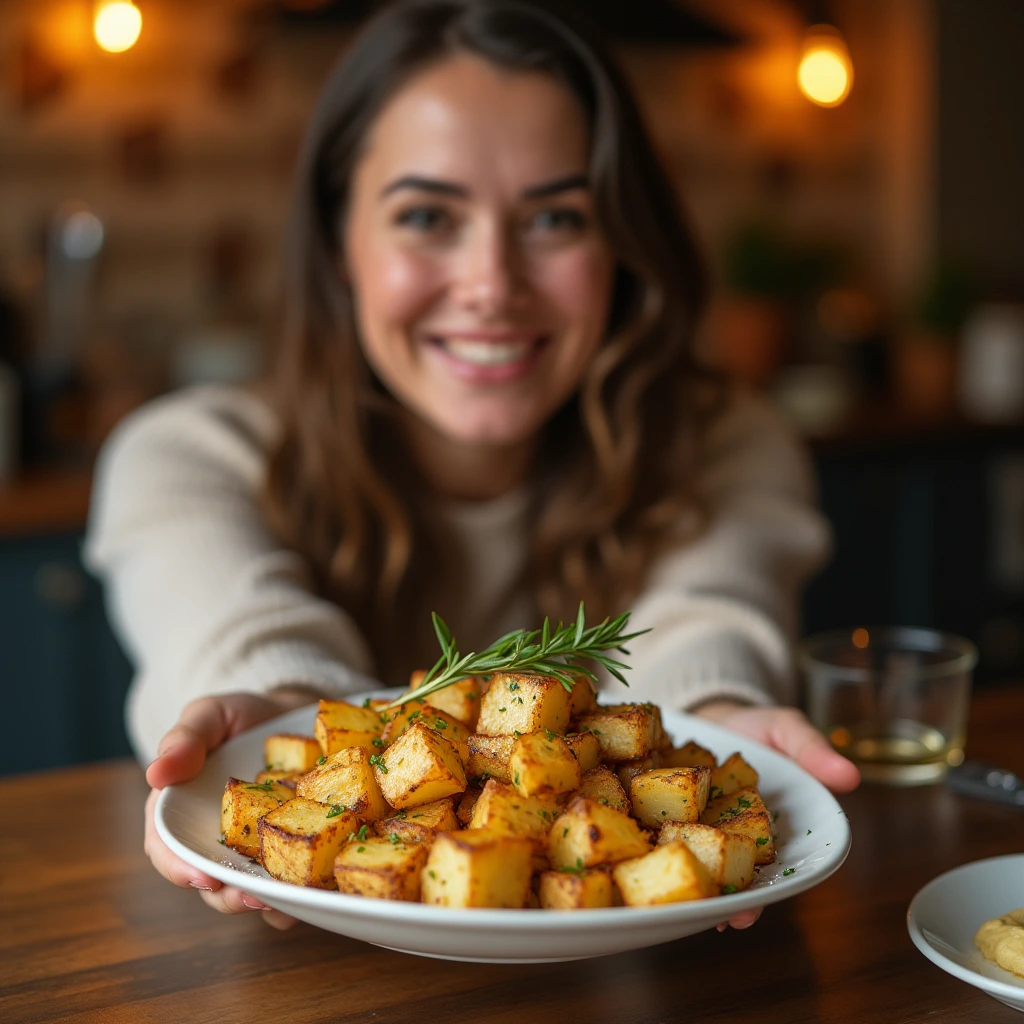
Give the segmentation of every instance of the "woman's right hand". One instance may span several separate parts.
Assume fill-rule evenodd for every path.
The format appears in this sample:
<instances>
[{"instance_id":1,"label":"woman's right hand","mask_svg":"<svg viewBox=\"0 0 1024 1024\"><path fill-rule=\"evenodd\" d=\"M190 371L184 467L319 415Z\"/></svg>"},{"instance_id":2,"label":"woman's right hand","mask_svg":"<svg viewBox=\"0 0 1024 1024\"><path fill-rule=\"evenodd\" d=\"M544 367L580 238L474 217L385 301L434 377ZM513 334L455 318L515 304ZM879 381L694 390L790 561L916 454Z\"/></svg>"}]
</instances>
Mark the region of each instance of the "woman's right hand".
<instances>
[{"instance_id":1,"label":"woman's right hand","mask_svg":"<svg viewBox=\"0 0 1024 1024\"><path fill-rule=\"evenodd\" d=\"M239 913L262 911L265 921L282 930L295 923L293 918L265 906L257 899L234 887L226 885L182 861L161 840L155 828L154 811L159 790L168 785L184 782L198 774L209 753L234 736L283 712L310 702L312 693L299 690L279 690L267 695L241 693L202 698L185 705L178 723L160 740L158 757L147 767L146 778L152 789L146 804L145 819L145 851L160 874L179 887L196 889L206 904L223 913Z\"/></svg>"}]
</instances>

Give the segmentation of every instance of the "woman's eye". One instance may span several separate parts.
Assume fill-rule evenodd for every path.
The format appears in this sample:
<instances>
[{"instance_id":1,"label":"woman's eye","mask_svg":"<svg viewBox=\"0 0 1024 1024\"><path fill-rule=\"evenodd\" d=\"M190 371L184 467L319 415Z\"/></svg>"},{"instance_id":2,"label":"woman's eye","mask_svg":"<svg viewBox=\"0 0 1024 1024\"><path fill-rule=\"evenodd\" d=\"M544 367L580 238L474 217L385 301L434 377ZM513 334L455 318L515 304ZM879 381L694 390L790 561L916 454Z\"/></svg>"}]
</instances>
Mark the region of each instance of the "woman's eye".
<instances>
[{"instance_id":1,"label":"woman's eye","mask_svg":"<svg viewBox=\"0 0 1024 1024\"><path fill-rule=\"evenodd\" d=\"M453 225L453 220L447 211L441 207L427 206L417 206L408 208L400 212L396 218L396 223L401 226L424 232L433 232L450 229Z\"/></svg>"},{"instance_id":2,"label":"woman's eye","mask_svg":"<svg viewBox=\"0 0 1024 1024\"><path fill-rule=\"evenodd\" d=\"M569 208L554 208L541 211L531 218L531 226L545 232L571 232L584 230L588 222L586 215L577 209Z\"/></svg>"}]
</instances>

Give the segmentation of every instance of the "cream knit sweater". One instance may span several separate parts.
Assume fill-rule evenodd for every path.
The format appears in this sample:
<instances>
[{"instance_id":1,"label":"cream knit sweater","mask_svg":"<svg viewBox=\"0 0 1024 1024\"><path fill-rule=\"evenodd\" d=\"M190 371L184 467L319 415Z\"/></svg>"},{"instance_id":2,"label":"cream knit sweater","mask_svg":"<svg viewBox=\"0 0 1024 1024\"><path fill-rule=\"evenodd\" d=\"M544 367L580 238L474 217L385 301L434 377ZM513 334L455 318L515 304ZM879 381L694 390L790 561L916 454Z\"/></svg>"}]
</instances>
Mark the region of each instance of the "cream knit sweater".
<instances>
[{"instance_id":1,"label":"cream knit sweater","mask_svg":"<svg viewBox=\"0 0 1024 1024\"><path fill-rule=\"evenodd\" d=\"M84 557L87 565L104 580L112 622L137 669L126 709L129 733L140 760L148 760L186 702L199 696L236 691L264 692L285 684L305 683L338 698L375 686L373 659L365 641L344 610L314 595L302 559L276 542L262 521L257 498L278 424L267 406L247 391L217 386L180 392L154 402L125 420L111 436L99 461ZM697 488L712 512L710 527L696 542L669 553L653 566L645 591L634 603L630 628L654 630L631 643L631 686L622 697L684 708L717 696L759 703L793 701L792 647L800 587L828 552L829 530L814 508L811 476L803 451L766 404L741 398L715 426ZM528 535L526 494L518 492L484 503L446 502L438 508L460 539L470 575L428 599L450 624L463 650L477 649L511 629L534 626L537 618L526 596L508 597L525 551ZM424 665L437 652L423 651Z\"/></svg>"}]
</instances>

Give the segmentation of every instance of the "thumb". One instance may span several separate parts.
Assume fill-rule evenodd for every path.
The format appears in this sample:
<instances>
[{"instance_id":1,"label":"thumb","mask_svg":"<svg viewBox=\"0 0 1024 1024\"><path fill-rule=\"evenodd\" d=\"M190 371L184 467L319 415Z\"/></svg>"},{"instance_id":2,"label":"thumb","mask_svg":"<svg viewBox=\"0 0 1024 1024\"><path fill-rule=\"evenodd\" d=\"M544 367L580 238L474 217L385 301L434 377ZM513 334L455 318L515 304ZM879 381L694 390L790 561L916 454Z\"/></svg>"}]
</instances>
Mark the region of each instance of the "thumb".
<instances>
[{"instance_id":1,"label":"thumb","mask_svg":"<svg viewBox=\"0 0 1024 1024\"><path fill-rule=\"evenodd\" d=\"M160 741L157 758L147 767L146 778L151 787L158 789L193 778L202 767L209 751L220 745L228 737L228 723L222 703L215 698L204 698L186 705L178 721Z\"/></svg>"},{"instance_id":2,"label":"thumb","mask_svg":"<svg viewBox=\"0 0 1024 1024\"><path fill-rule=\"evenodd\" d=\"M831 790L837 792L849 792L860 784L860 772L854 764L834 750L824 735L810 723L800 711L787 711L774 722L770 730L770 740L772 745L784 753Z\"/></svg>"}]
</instances>

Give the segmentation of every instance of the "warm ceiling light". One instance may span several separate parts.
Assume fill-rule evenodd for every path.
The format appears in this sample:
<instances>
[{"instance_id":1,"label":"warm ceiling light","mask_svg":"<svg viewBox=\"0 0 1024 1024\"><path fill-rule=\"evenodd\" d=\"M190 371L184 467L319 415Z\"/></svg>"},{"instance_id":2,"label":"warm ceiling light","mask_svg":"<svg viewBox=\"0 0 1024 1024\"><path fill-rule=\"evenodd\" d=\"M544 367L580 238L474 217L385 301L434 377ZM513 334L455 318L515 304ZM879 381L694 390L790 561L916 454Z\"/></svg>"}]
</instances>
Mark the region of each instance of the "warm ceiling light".
<instances>
[{"instance_id":1,"label":"warm ceiling light","mask_svg":"<svg viewBox=\"0 0 1024 1024\"><path fill-rule=\"evenodd\" d=\"M108 52L115 53L126 51L134 45L140 35L142 22L141 13L134 4L125 0L108 0L97 5L93 26L95 38L100 47Z\"/></svg>"},{"instance_id":2,"label":"warm ceiling light","mask_svg":"<svg viewBox=\"0 0 1024 1024\"><path fill-rule=\"evenodd\" d=\"M803 52L798 71L798 82L803 93L813 102L821 106L834 107L842 103L850 92L853 78L853 67L845 42L840 34L829 25L816 25L809 29L805 35Z\"/></svg>"}]
</instances>

